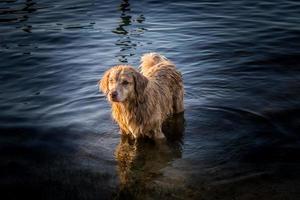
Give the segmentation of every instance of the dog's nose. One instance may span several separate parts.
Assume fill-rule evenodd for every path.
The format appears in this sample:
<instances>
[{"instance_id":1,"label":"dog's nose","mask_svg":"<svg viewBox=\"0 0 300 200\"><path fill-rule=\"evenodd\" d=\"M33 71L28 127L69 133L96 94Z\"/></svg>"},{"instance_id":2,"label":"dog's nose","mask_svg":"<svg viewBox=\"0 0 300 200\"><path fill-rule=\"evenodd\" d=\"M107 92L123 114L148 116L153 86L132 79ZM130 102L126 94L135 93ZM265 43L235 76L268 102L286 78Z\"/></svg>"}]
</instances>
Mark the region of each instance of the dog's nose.
<instances>
[{"instance_id":1,"label":"dog's nose","mask_svg":"<svg viewBox=\"0 0 300 200\"><path fill-rule=\"evenodd\" d=\"M115 91L110 94L112 99L116 99L117 97L117 92Z\"/></svg>"}]
</instances>

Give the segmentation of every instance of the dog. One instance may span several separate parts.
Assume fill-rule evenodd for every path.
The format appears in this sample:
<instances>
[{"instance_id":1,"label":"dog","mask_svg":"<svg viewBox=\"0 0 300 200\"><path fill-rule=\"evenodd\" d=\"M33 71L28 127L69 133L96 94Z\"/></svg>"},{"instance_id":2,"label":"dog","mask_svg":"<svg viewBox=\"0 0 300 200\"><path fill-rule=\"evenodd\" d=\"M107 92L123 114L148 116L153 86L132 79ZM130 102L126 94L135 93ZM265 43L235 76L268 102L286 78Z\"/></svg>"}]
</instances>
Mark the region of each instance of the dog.
<instances>
[{"instance_id":1,"label":"dog","mask_svg":"<svg viewBox=\"0 0 300 200\"><path fill-rule=\"evenodd\" d=\"M140 72L128 65L118 65L111 68L104 73L99 85L101 91L106 95L108 100L111 104L112 110L112 116L119 126L121 134L130 135L135 139L145 137L155 139L165 139L165 136L162 131L162 123L170 116L184 111L184 106L183 102L184 94L183 81L181 73L177 71L175 65L167 58L157 53L146 53L141 58Z\"/></svg>"}]
</instances>

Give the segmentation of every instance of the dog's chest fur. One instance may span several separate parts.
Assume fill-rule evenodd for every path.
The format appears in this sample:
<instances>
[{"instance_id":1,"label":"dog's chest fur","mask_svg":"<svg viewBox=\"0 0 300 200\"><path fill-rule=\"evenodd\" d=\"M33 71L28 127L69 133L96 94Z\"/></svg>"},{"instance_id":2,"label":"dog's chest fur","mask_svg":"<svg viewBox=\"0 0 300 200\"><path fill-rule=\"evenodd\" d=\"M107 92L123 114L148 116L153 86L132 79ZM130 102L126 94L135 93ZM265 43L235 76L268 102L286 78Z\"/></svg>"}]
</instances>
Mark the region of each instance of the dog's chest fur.
<instances>
[{"instance_id":1,"label":"dog's chest fur","mask_svg":"<svg viewBox=\"0 0 300 200\"><path fill-rule=\"evenodd\" d=\"M112 104L112 115L115 121L119 124L122 133L131 134L136 138L142 135L151 137L151 129L153 129L153 124L156 123L157 119L161 119L161 112L159 111L159 107L151 107L155 109L149 110L146 105L145 105L145 109L144 109L140 107L144 107L140 105L139 107L126 105L118 103L114 104Z\"/></svg>"}]
</instances>

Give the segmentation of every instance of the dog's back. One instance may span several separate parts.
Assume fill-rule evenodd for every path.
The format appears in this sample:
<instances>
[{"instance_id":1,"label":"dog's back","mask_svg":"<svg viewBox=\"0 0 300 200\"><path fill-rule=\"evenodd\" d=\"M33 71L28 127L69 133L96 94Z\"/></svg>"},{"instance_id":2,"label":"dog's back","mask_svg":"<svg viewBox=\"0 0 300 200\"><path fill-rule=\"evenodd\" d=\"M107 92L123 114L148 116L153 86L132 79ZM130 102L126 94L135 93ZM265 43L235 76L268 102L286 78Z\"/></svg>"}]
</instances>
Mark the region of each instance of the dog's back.
<instances>
[{"instance_id":1,"label":"dog's back","mask_svg":"<svg viewBox=\"0 0 300 200\"><path fill-rule=\"evenodd\" d=\"M182 77L180 73L176 69L175 65L169 60L165 57L157 53L147 53L142 56L141 59L140 72L150 80L155 83L158 88L162 91L162 94L169 95L171 94L172 98L173 106L173 113L181 113L184 109L183 102L183 98L184 94ZM165 98L170 98L169 96Z\"/></svg>"}]
</instances>

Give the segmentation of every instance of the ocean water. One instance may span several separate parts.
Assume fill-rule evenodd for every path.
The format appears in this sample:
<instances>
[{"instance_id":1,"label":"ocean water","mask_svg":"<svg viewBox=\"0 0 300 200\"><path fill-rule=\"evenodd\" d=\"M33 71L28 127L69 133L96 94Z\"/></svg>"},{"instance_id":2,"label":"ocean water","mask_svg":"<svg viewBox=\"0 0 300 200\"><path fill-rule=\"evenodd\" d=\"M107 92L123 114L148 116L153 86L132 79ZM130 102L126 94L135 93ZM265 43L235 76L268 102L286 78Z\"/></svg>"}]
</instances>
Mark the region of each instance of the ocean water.
<instances>
[{"instance_id":1,"label":"ocean water","mask_svg":"<svg viewBox=\"0 0 300 200\"><path fill-rule=\"evenodd\" d=\"M300 2L295 0L279 1L234 0L228 1L163 1L151 0L139 1L29 0L5 0L0 2L0 183L1 199L18 199L27 197L39 199L230 199L300 199L300 16ZM170 119L163 131L168 135L168 143L159 145L149 141L132 142L120 137L117 126L110 117L110 107L104 95L98 91L98 82L106 69L117 64L129 64L138 68L140 57L145 53L154 51L162 54L174 62L183 75L185 90L185 112Z\"/></svg>"}]
</instances>

